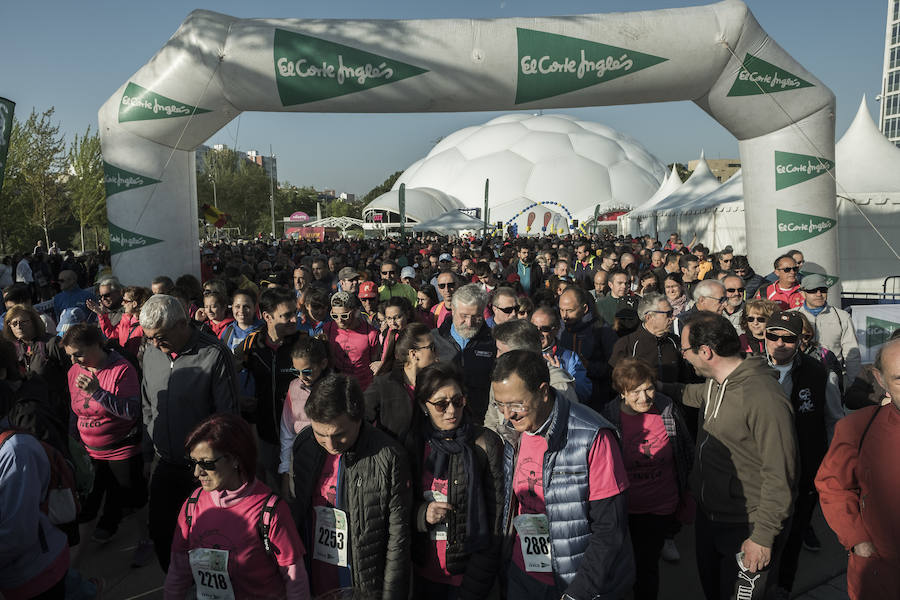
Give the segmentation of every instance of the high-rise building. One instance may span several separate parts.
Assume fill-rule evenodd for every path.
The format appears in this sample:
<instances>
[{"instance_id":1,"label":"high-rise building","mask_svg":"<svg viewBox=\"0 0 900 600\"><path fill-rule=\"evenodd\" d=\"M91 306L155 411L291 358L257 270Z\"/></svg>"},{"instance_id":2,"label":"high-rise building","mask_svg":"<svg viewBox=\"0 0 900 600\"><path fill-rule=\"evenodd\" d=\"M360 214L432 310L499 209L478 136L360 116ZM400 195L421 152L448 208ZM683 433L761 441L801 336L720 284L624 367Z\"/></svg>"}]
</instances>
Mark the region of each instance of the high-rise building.
<instances>
[{"instance_id":1,"label":"high-rise building","mask_svg":"<svg viewBox=\"0 0 900 600\"><path fill-rule=\"evenodd\" d=\"M888 139L896 145L900 146L900 0L888 0L884 61L879 125L882 132Z\"/></svg>"}]
</instances>

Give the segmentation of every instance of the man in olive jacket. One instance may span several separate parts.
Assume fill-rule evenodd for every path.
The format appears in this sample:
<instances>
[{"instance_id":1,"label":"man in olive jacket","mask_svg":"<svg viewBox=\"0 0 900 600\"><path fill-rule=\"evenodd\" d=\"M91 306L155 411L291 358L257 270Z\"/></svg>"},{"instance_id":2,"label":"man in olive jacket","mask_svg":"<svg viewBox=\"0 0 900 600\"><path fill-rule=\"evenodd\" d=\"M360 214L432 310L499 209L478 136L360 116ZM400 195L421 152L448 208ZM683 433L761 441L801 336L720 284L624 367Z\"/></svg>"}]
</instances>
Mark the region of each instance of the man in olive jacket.
<instances>
[{"instance_id":1,"label":"man in olive jacket","mask_svg":"<svg viewBox=\"0 0 900 600\"><path fill-rule=\"evenodd\" d=\"M313 598L334 589L350 587L383 600L407 600L410 570L411 479L407 453L393 438L363 421L364 402L362 392L355 380L341 374L331 374L324 377L313 390L305 406L311 425L300 432L294 442L293 453L295 498L293 515L307 551L306 560Z\"/></svg>"}]
</instances>

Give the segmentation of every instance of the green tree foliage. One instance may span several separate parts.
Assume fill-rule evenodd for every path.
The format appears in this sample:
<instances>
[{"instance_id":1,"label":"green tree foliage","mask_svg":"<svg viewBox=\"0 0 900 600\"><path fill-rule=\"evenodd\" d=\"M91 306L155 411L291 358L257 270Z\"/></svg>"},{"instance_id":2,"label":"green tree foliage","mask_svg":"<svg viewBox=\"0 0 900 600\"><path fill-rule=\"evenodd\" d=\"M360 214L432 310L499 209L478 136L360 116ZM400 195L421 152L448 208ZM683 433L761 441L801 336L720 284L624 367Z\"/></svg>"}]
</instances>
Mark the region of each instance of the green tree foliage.
<instances>
[{"instance_id":1,"label":"green tree foliage","mask_svg":"<svg viewBox=\"0 0 900 600\"><path fill-rule=\"evenodd\" d=\"M22 192L26 208L25 218L31 225L40 229L44 238L46 247L50 247L50 230L64 221L67 215L65 194L63 185L65 161L65 143L58 124L54 125L51 121L56 110L52 107L39 115L34 109L21 130L21 141L24 147L20 169L21 182L25 184Z\"/></svg>"},{"instance_id":2,"label":"green tree foliage","mask_svg":"<svg viewBox=\"0 0 900 600\"><path fill-rule=\"evenodd\" d=\"M667 169L670 173L672 170L673 164L676 165L677 173L682 182L686 181L691 175L694 171L689 170L685 164L682 163L671 163L667 165Z\"/></svg>"},{"instance_id":3,"label":"green tree foliage","mask_svg":"<svg viewBox=\"0 0 900 600\"><path fill-rule=\"evenodd\" d=\"M286 181L280 184L275 193L275 216L277 222L295 212L301 211L310 215L311 219L315 219L316 211L317 191L312 187L297 187Z\"/></svg>"},{"instance_id":4,"label":"green tree foliage","mask_svg":"<svg viewBox=\"0 0 900 600\"><path fill-rule=\"evenodd\" d=\"M390 190L402 173L402 171L397 171L388 177L384 182L367 193L362 200L360 209L382 194Z\"/></svg>"},{"instance_id":5,"label":"green tree foliage","mask_svg":"<svg viewBox=\"0 0 900 600\"><path fill-rule=\"evenodd\" d=\"M70 147L67 159L67 171L69 175L66 186L70 200L69 207L79 227L81 250L85 252L85 228L90 227L104 227L106 223L106 200L103 176L103 165L99 135L92 132L89 125L83 136L76 135Z\"/></svg>"},{"instance_id":6,"label":"green tree foliage","mask_svg":"<svg viewBox=\"0 0 900 600\"><path fill-rule=\"evenodd\" d=\"M214 205L229 215L228 227L238 227L242 235L250 235L258 231L268 231L269 227L262 225L269 223L269 203L270 181L264 168L250 161L240 159L237 153L232 149L225 147L220 150L212 149L207 152L203 171L197 176L199 205L207 204Z\"/></svg>"}]
</instances>

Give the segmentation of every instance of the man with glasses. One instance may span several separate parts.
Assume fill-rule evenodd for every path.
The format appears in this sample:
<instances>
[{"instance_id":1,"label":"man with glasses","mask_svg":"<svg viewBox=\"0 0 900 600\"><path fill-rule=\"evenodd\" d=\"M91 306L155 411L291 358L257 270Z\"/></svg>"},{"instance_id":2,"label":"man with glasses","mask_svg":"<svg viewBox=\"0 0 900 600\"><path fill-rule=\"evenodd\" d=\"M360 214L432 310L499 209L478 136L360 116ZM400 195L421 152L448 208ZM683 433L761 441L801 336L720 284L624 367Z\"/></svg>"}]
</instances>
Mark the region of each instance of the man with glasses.
<instances>
[{"instance_id":1,"label":"man with glasses","mask_svg":"<svg viewBox=\"0 0 900 600\"><path fill-rule=\"evenodd\" d=\"M385 301L396 296L404 297L409 301L411 305L415 306L417 299L417 294L415 289L407 284L401 283L399 278L400 272L400 268L397 263L392 260L388 260L381 264L380 271L382 284L379 288L379 301Z\"/></svg>"},{"instance_id":2,"label":"man with glasses","mask_svg":"<svg viewBox=\"0 0 900 600\"><path fill-rule=\"evenodd\" d=\"M483 423L487 406L490 387L489 378L496 357L496 345L484 318L484 313L488 300L487 294L476 284L468 284L461 287L453 293L451 318L447 319L433 331L437 354L440 361L454 363L460 368L468 394L469 407L474 422L479 425Z\"/></svg>"},{"instance_id":3,"label":"man with glasses","mask_svg":"<svg viewBox=\"0 0 900 600\"><path fill-rule=\"evenodd\" d=\"M637 314L642 324L633 332L618 339L614 347L609 361L610 367L614 368L621 358L630 357L639 358L655 368L657 375L657 381L667 384L674 384L685 381L684 363L680 353L679 338L672 332L673 310L665 295L654 292L643 295L637 306Z\"/></svg>"},{"instance_id":4,"label":"man with glasses","mask_svg":"<svg viewBox=\"0 0 900 600\"><path fill-rule=\"evenodd\" d=\"M731 271L734 257L733 248L729 245L722 249L716 256L716 261L718 269L725 271Z\"/></svg>"},{"instance_id":5,"label":"man with glasses","mask_svg":"<svg viewBox=\"0 0 900 600\"><path fill-rule=\"evenodd\" d=\"M730 321L737 331L740 331L740 322L743 314L745 301L745 285L743 279L736 275L726 275L722 281L725 287L726 296L726 300L722 314Z\"/></svg>"},{"instance_id":6,"label":"man with glasses","mask_svg":"<svg viewBox=\"0 0 900 600\"><path fill-rule=\"evenodd\" d=\"M371 325L376 329L380 329L380 322L378 318L378 295L377 288L374 282L370 281L365 281L360 284L358 292L358 296L361 306L361 316Z\"/></svg>"},{"instance_id":7,"label":"man with glasses","mask_svg":"<svg viewBox=\"0 0 900 600\"><path fill-rule=\"evenodd\" d=\"M495 289L491 298L490 305L492 316L487 325L492 328L497 325L519 318L518 311L517 295L514 289L504 285Z\"/></svg>"},{"instance_id":8,"label":"man with glasses","mask_svg":"<svg viewBox=\"0 0 900 600\"><path fill-rule=\"evenodd\" d=\"M113 327L117 326L125 312L125 308L123 305L123 287L117 278L113 276L104 276L97 282L97 295L101 304Z\"/></svg>"},{"instance_id":9,"label":"man with glasses","mask_svg":"<svg viewBox=\"0 0 900 600\"><path fill-rule=\"evenodd\" d=\"M553 367L563 369L574 381L574 387L579 402L584 403L590 402L592 394L592 384L587 375L586 368L576 353L571 350L563 348L559 343L558 336L561 324L559 312L551 307L542 305L535 309L530 322L537 328L541 338L541 351L551 368L551 376Z\"/></svg>"},{"instance_id":10,"label":"man with glasses","mask_svg":"<svg viewBox=\"0 0 900 600\"><path fill-rule=\"evenodd\" d=\"M790 255L786 254L777 258L774 262L775 274L779 277L777 281L757 290L757 297L771 300L779 304L781 310L787 310L801 306L804 300L798 280L798 274L799 268L795 260Z\"/></svg>"},{"instance_id":11,"label":"man with glasses","mask_svg":"<svg viewBox=\"0 0 900 600\"><path fill-rule=\"evenodd\" d=\"M700 312L684 324L680 351L698 374L707 378L707 382L683 386L683 405L700 409L702 414L692 485L698 507L695 529L697 562L701 583L707 599L731 598L762 599L776 585L769 566L778 564L786 533L784 529L790 519L798 468L797 461L798 445L790 402L763 356L743 357L737 332L726 318L709 312Z\"/></svg>"},{"instance_id":12,"label":"man with glasses","mask_svg":"<svg viewBox=\"0 0 900 600\"><path fill-rule=\"evenodd\" d=\"M848 313L840 308L828 304L828 287L825 277L819 274L808 274L801 282L801 292L804 302L797 310L803 313L814 326L818 343L832 352L841 363L843 371L842 390L847 388L861 371L861 356L854 326Z\"/></svg>"},{"instance_id":13,"label":"man with glasses","mask_svg":"<svg viewBox=\"0 0 900 600\"><path fill-rule=\"evenodd\" d=\"M684 323L694 315L698 313L705 312L721 315L724 309L726 302L726 289L724 284L719 280L702 280L694 287L693 298L695 302L694 307L680 314L675 324L675 334L683 336L681 330Z\"/></svg>"},{"instance_id":14,"label":"man with glasses","mask_svg":"<svg viewBox=\"0 0 900 600\"><path fill-rule=\"evenodd\" d=\"M434 317L436 327L439 328L445 323L452 314L452 298L454 293L459 286L458 278L455 274L449 271L445 271L438 275L436 285L438 293L442 300L433 307L432 306L431 312Z\"/></svg>"},{"instance_id":15,"label":"man with glasses","mask_svg":"<svg viewBox=\"0 0 900 600\"><path fill-rule=\"evenodd\" d=\"M614 427L600 415L580 404L572 403L551 387L548 365L540 355L526 350L512 350L499 357L491 376L494 405L502 414L511 438L506 440L504 454L505 487L504 532L514 542L506 547L502 563L508 566L504 576L508 600L539 600L565 598L622 598L634 581L634 560L627 525L625 490L628 485Z\"/></svg>"},{"instance_id":16,"label":"man with glasses","mask_svg":"<svg viewBox=\"0 0 900 600\"><path fill-rule=\"evenodd\" d=\"M150 480L149 531L161 568L167 572L176 520L183 503L196 487L192 472L185 458L184 442L188 434L203 419L217 412L237 413L239 404L237 377L232 353L220 340L189 325L187 315L180 301L172 296L157 294L148 299L141 309L140 324L147 342L143 358L142 404L143 420L150 445L145 445L145 464L148 469L152 460L154 465Z\"/></svg>"}]
</instances>

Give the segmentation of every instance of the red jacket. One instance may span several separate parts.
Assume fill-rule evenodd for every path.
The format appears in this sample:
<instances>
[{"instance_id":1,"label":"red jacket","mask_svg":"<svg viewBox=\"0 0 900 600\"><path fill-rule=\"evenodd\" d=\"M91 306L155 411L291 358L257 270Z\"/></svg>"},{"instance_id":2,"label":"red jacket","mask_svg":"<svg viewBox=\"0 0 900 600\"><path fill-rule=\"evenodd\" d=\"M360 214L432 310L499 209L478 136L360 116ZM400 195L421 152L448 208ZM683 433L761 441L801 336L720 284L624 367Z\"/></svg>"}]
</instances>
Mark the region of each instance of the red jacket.
<instances>
[{"instance_id":1,"label":"red jacket","mask_svg":"<svg viewBox=\"0 0 900 600\"><path fill-rule=\"evenodd\" d=\"M757 297L771 300L779 304L782 310L787 310L799 307L803 305L804 299L800 290L800 282L788 289L783 289L776 282L760 289L757 293Z\"/></svg>"},{"instance_id":2,"label":"red jacket","mask_svg":"<svg viewBox=\"0 0 900 600\"><path fill-rule=\"evenodd\" d=\"M872 557L863 558L851 552L848 567L848 591L852 599L900 598L900 573L897 568L900 557L900 513L897 509L900 487L896 457L900 455L900 411L893 405L860 409L837 422L831 445L820 467L815 480L825 518L843 546L849 549L866 540L874 544L877 553ZM861 448L860 439L868 425ZM877 410L876 418L872 420L873 413Z\"/></svg>"}]
</instances>

